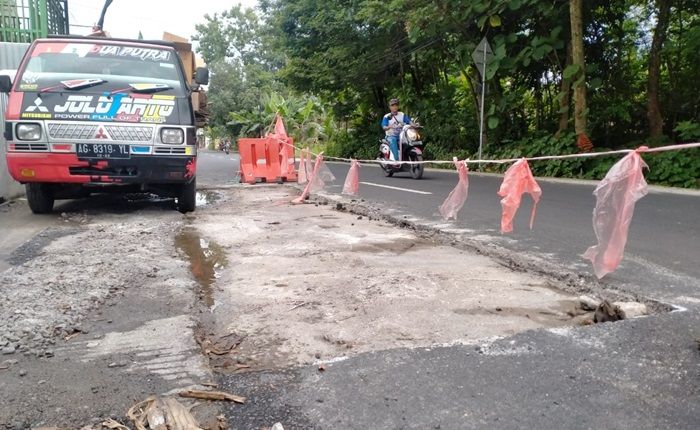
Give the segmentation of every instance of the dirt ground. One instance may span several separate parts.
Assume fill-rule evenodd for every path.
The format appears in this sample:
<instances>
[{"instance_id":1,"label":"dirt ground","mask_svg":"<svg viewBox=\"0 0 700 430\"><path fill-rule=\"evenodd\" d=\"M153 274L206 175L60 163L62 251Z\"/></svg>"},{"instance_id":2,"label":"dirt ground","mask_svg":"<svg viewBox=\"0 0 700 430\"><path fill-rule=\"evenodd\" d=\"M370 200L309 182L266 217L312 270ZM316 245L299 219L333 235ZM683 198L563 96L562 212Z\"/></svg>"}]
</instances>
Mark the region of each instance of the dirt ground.
<instances>
[{"instance_id":1,"label":"dirt ground","mask_svg":"<svg viewBox=\"0 0 700 430\"><path fill-rule=\"evenodd\" d=\"M246 372L341 360L351 355L394 348L471 343L533 329L579 324L589 316L576 309L576 301L540 277L508 270L488 258L428 241L407 230L318 204L290 205L297 191L288 187L254 186L202 192L199 211L185 217L172 210L170 201L97 198L64 207L63 213L41 218L46 227L10 253L0 274L0 393L0 428L19 429L48 425L73 428L99 422L109 416L125 422L126 408L145 397L209 383L216 378L215 371ZM27 214L26 205L19 203L5 209L0 231ZM215 410L195 408L200 417L215 417Z\"/></svg>"}]
</instances>

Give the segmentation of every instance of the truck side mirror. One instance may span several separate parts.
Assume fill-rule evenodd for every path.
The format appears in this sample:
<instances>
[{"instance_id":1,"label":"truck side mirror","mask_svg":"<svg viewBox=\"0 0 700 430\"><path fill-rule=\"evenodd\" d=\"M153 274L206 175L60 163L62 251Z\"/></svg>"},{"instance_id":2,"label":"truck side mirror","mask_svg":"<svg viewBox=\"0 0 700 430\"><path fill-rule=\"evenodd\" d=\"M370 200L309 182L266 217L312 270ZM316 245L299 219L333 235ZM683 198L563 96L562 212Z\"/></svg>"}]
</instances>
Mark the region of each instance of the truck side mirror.
<instances>
[{"instance_id":1,"label":"truck side mirror","mask_svg":"<svg viewBox=\"0 0 700 430\"><path fill-rule=\"evenodd\" d=\"M8 93L11 91L12 83L10 76L4 75L0 75L0 93Z\"/></svg>"},{"instance_id":2,"label":"truck side mirror","mask_svg":"<svg viewBox=\"0 0 700 430\"><path fill-rule=\"evenodd\" d=\"M203 85L207 85L209 82L209 69L205 67L198 67L195 72L195 82L198 84Z\"/></svg>"}]
</instances>

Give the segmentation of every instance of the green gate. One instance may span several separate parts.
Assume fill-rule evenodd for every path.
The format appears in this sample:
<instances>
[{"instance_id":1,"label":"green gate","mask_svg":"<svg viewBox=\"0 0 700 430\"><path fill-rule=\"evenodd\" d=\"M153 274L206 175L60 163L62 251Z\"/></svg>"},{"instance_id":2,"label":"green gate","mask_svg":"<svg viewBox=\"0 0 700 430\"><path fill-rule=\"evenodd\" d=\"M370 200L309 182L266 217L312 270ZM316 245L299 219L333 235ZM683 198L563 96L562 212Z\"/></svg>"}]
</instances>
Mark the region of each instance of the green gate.
<instances>
[{"instance_id":1,"label":"green gate","mask_svg":"<svg viewBox=\"0 0 700 430\"><path fill-rule=\"evenodd\" d=\"M69 24L67 0L0 0L0 42L14 42L27 43L41 37L45 37L49 34L69 34Z\"/></svg>"}]
</instances>

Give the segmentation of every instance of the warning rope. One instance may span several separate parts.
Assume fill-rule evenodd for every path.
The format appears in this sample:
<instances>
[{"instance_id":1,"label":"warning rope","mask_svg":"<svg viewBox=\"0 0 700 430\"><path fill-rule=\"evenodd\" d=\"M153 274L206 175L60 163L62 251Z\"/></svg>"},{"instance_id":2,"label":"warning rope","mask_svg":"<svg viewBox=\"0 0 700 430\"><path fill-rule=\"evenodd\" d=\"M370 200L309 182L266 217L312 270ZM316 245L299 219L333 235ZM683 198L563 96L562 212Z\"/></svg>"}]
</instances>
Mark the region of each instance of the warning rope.
<instances>
[{"instance_id":1,"label":"warning rope","mask_svg":"<svg viewBox=\"0 0 700 430\"><path fill-rule=\"evenodd\" d=\"M530 228L533 228L536 206L543 194L528 165L528 161L555 160L598 157L625 154L611 169L595 190L596 201L593 224L599 244L588 248L583 257L591 261L595 274L599 279L616 270L622 260L630 222L633 215L635 202L647 194L647 185L643 173L644 163L640 154L699 148L700 142L670 145L653 148L642 146L638 148L601 152L500 159L459 160L455 157L452 161L438 160L401 162L381 160L361 160L339 157L324 157L323 152L317 154L307 149L294 146L290 141L284 141L287 146L301 151L300 178L308 179L302 195L295 199L293 203L302 203L309 194L313 185L323 190L324 182L322 168L324 159L352 163L343 187L343 194L358 195L359 164L454 164L459 173L459 181L440 207L439 212L445 220L456 219L468 196L468 164L512 164L506 172L497 194L502 198L501 233L513 232L513 220L520 205L523 193L531 194L534 202L530 219ZM307 156L316 157L315 166L311 167L311 160Z\"/></svg>"},{"instance_id":2,"label":"warning rope","mask_svg":"<svg viewBox=\"0 0 700 430\"><path fill-rule=\"evenodd\" d=\"M626 149L610 151L562 155L555 155L501 159L478 159L474 160L468 159L461 161L466 164L506 164L515 162L520 160L535 161L566 159L589 158L632 153L633 152L644 153L649 153L688 149L695 148L700 148L700 142L692 143L679 144L650 148L643 146L636 149ZM443 164L454 165L454 161L440 160L408 161L400 161L402 162L373 159L357 159L328 156L324 155L324 159L343 162L349 162L356 161L362 164L416 164L432 164L439 165ZM319 155L307 149L301 148L289 143L285 143L300 151L306 151L315 157Z\"/></svg>"}]
</instances>

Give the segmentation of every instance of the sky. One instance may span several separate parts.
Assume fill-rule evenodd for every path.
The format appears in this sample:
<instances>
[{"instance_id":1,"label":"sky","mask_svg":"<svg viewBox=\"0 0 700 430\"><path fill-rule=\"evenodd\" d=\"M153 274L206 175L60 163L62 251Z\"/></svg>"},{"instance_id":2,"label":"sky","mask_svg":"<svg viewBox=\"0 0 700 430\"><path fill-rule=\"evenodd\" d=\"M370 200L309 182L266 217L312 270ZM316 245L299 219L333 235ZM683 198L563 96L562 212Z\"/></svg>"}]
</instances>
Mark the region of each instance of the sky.
<instances>
[{"instance_id":1,"label":"sky","mask_svg":"<svg viewBox=\"0 0 700 430\"><path fill-rule=\"evenodd\" d=\"M137 38L140 30L145 39L161 39L164 30L189 39L195 32L195 25L204 22L204 14L212 15L231 8L235 4L240 4L244 7L254 8L258 0L114 0L107 11L103 28L113 37L122 38ZM70 0L68 3L71 28L71 34L82 35L90 33L90 27L98 21L105 0ZM80 27L74 25L89 26Z\"/></svg>"}]
</instances>

